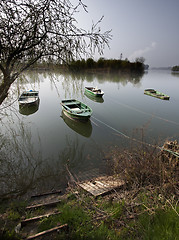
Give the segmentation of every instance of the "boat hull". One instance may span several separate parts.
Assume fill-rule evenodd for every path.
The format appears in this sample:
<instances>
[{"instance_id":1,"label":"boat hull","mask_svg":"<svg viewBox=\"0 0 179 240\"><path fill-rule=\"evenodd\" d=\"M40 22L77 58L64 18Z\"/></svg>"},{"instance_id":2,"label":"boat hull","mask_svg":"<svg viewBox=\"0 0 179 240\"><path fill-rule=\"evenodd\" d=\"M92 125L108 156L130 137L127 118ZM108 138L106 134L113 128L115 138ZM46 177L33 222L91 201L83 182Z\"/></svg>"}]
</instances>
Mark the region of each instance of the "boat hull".
<instances>
[{"instance_id":1,"label":"boat hull","mask_svg":"<svg viewBox=\"0 0 179 240\"><path fill-rule=\"evenodd\" d=\"M102 97L104 94L103 90L102 92L101 89L97 89L93 87L85 87L85 93L86 93L94 97Z\"/></svg>"},{"instance_id":2,"label":"boat hull","mask_svg":"<svg viewBox=\"0 0 179 240\"><path fill-rule=\"evenodd\" d=\"M99 103L103 103L104 101L103 97L96 97L92 95L87 93L86 91L84 94L88 99L89 99L95 102Z\"/></svg>"},{"instance_id":3,"label":"boat hull","mask_svg":"<svg viewBox=\"0 0 179 240\"><path fill-rule=\"evenodd\" d=\"M28 99L24 100L26 99L22 100L19 100L19 105L24 106L38 105L39 103L39 98L34 98L36 99Z\"/></svg>"},{"instance_id":4,"label":"boat hull","mask_svg":"<svg viewBox=\"0 0 179 240\"><path fill-rule=\"evenodd\" d=\"M73 120L75 120L85 122L89 120L91 116L92 115L86 116L81 116L74 114L71 113L64 108L62 108L63 111L66 116Z\"/></svg>"},{"instance_id":5,"label":"boat hull","mask_svg":"<svg viewBox=\"0 0 179 240\"><path fill-rule=\"evenodd\" d=\"M144 89L144 94L154 97L164 100L169 100L170 98L171 97L163 93L157 91L153 89L146 89L145 91Z\"/></svg>"}]
</instances>

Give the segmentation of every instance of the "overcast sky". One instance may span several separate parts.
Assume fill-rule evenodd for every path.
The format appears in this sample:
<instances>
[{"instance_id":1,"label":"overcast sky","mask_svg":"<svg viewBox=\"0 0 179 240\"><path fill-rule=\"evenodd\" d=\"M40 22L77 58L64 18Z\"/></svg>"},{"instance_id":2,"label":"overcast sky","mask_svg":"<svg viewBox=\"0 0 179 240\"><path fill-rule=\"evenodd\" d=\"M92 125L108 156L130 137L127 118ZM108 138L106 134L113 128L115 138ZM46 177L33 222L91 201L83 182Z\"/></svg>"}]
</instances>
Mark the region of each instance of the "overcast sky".
<instances>
[{"instance_id":1,"label":"overcast sky","mask_svg":"<svg viewBox=\"0 0 179 240\"><path fill-rule=\"evenodd\" d=\"M88 13L80 11L78 18L79 25L89 29L93 19L94 23L99 20L101 16L105 15L101 25L103 31L112 29L112 39L110 42L110 49L106 48L103 57L108 58L120 58L122 52L123 59L127 58L131 61L135 61L136 57L145 57L145 63L152 67L165 67L179 65L179 0L82 0L88 7ZM98 55L96 55L96 59L98 59Z\"/></svg>"}]
</instances>

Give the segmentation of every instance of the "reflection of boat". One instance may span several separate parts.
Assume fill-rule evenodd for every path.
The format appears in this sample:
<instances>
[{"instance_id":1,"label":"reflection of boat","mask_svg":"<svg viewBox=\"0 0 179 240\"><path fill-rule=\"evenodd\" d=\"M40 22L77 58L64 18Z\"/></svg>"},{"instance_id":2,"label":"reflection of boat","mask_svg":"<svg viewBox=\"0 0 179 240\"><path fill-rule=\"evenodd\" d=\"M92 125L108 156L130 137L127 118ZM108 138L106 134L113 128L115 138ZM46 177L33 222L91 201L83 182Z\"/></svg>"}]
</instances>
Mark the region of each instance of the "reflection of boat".
<instances>
[{"instance_id":1,"label":"reflection of boat","mask_svg":"<svg viewBox=\"0 0 179 240\"><path fill-rule=\"evenodd\" d=\"M39 93L40 92L31 90L29 91L24 91L21 95L18 100L20 105L29 105L38 104L39 100Z\"/></svg>"},{"instance_id":2,"label":"reflection of boat","mask_svg":"<svg viewBox=\"0 0 179 240\"><path fill-rule=\"evenodd\" d=\"M92 125L90 120L84 123L85 122L75 121L74 121L66 116L64 113L64 111L62 111L62 117L64 121L72 130L85 137L90 137L92 132Z\"/></svg>"},{"instance_id":3,"label":"reflection of boat","mask_svg":"<svg viewBox=\"0 0 179 240\"><path fill-rule=\"evenodd\" d=\"M37 110L38 112L39 106L39 102L40 102L39 100L37 104L28 105L24 105L20 104L19 107L19 112L23 115L30 115L36 112Z\"/></svg>"},{"instance_id":4,"label":"reflection of boat","mask_svg":"<svg viewBox=\"0 0 179 240\"><path fill-rule=\"evenodd\" d=\"M89 94L86 92L83 94L91 100L95 102L101 103L105 102L104 101L103 97L95 97L90 94Z\"/></svg>"},{"instance_id":5,"label":"reflection of boat","mask_svg":"<svg viewBox=\"0 0 179 240\"><path fill-rule=\"evenodd\" d=\"M85 92L95 97L102 97L104 94L104 92L100 89L96 87L85 87Z\"/></svg>"},{"instance_id":6,"label":"reflection of boat","mask_svg":"<svg viewBox=\"0 0 179 240\"><path fill-rule=\"evenodd\" d=\"M91 117L92 113L92 109L90 107L83 103L77 100L73 99L68 99L70 100L62 100L61 104L62 106L62 110L63 110L65 115L73 119L82 121L86 121Z\"/></svg>"},{"instance_id":7,"label":"reflection of boat","mask_svg":"<svg viewBox=\"0 0 179 240\"><path fill-rule=\"evenodd\" d=\"M169 100L170 97L167 95L163 93L157 91L153 89L146 89L145 91L144 89L144 94L148 94L147 95L162 99L163 100Z\"/></svg>"}]
</instances>

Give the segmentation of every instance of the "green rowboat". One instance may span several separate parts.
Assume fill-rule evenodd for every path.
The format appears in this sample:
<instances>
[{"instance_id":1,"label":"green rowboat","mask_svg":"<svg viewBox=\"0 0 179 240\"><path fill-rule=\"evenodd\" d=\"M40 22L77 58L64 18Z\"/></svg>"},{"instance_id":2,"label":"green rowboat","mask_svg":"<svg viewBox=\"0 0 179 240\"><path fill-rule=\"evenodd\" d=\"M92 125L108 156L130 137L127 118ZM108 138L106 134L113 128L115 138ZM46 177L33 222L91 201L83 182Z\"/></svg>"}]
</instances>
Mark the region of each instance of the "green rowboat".
<instances>
[{"instance_id":1,"label":"green rowboat","mask_svg":"<svg viewBox=\"0 0 179 240\"><path fill-rule=\"evenodd\" d=\"M102 97L104 94L104 92L100 89L96 87L85 87L85 93L89 94L95 97Z\"/></svg>"},{"instance_id":2,"label":"green rowboat","mask_svg":"<svg viewBox=\"0 0 179 240\"><path fill-rule=\"evenodd\" d=\"M163 93L157 91L153 89L145 89L144 92L144 94L154 97L164 100L169 100L170 96L167 95Z\"/></svg>"},{"instance_id":3,"label":"green rowboat","mask_svg":"<svg viewBox=\"0 0 179 240\"><path fill-rule=\"evenodd\" d=\"M75 120L84 121L88 121L92 114L92 109L90 107L83 103L77 100L73 99L69 99L67 100L63 100L61 101L62 109L65 115L70 118Z\"/></svg>"}]
</instances>

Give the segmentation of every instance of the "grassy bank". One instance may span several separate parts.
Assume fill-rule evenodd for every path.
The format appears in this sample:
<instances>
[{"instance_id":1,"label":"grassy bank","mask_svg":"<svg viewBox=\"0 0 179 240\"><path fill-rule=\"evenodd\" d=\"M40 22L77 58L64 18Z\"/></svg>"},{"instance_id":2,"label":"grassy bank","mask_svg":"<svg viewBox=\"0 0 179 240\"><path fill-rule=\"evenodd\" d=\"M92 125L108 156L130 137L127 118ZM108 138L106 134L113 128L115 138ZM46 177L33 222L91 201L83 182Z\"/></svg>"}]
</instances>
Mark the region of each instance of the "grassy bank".
<instances>
[{"instance_id":1,"label":"grassy bank","mask_svg":"<svg viewBox=\"0 0 179 240\"><path fill-rule=\"evenodd\" d=\"M110 197L102 197L95 200L92 197L81 191L73 193L69 193L63 201L58 205L58 209L63 213L58 216L46 218L41 221L38 227L39 232L46 230L60 224L68 224L68 231L61 231L55 235L53 239L169 239L173 240L178 238L179 232L179 217L177 211L179 211L173 196L169 199L166 199L159 191L159 189L145 188L147 189L140 189L140 191L135 198L137 191L125 191L111 195ZM14 230L20 220L23 213L23 207L18 204L18 206L16 206L12 203L3 214L3 221L1 218L1 239L22 239L20 234L15 234ZM43 209L39 210L43 212Z\"/></svg>"},{"instance_id":2,"label":"grassy bank","mask_svg":"<svg viewBox=\"0 0 179 240\"><path fill-rule=\"evenodd\" d=\"M178 176L176 171L178 167L178 160L171 160L162 155L155 149L150 150L146 148L120 151L117 147L113 147L106 155L111 173L115 174L117 179L119 176L125 181L125 185L119 191L115 191L109 195L101 197L95 198L83 190L76 183L70 186L65 195L61 196L61 202L57 205L57 209L62 214L55 216L47 217L40 221L37 227L39 232L43 231L61 224L68 224L68 229L60 231L53 235L53 239L139 239L160 239L177 240L179 235L179 221L178 192ZM14 230L20 221L22 216L26 217L32 216L30 212L25 213L25 207L29 202L21 202L14 201L10 203L2 203L0 211L1 217L0 223L1 229L1 239L22 239L21 231L17 235ZM44 208L36 210L43 214Z\"/></svg>"}]
</instances>

